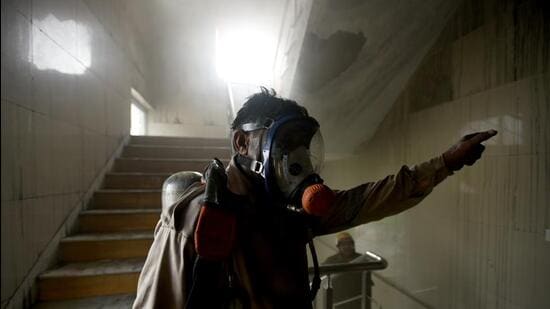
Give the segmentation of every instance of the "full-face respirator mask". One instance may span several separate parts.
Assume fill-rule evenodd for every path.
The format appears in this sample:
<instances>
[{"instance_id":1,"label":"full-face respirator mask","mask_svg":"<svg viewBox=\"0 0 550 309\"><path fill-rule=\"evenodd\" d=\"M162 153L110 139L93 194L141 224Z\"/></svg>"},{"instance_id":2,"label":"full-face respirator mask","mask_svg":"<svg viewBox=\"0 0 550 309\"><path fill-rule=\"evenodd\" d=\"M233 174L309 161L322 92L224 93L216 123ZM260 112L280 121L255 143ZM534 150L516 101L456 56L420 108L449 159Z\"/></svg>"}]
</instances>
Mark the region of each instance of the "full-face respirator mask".
<instances>
[{"instance_id":1,"label":"full-face respirator mask","mask_svg":"<svg viewBox=\"0 0 550 309\"><path fill-rule=\"evenodd\" d=\"M328 187L324 185L319 173L324 160L324 146L318 123L314 118L297 114L292 114L273 119L265 119L258 122L244 124L240 126L241 131L248 132L265 129L261 137L259 152L254 159L241 155L236 156L237 163L249 173L255 174L260 179L269 198L275 204L282 205L288 209L316 216L324 216L330 208L334 200L334 192Z\"/></svg>"}]
</instances>

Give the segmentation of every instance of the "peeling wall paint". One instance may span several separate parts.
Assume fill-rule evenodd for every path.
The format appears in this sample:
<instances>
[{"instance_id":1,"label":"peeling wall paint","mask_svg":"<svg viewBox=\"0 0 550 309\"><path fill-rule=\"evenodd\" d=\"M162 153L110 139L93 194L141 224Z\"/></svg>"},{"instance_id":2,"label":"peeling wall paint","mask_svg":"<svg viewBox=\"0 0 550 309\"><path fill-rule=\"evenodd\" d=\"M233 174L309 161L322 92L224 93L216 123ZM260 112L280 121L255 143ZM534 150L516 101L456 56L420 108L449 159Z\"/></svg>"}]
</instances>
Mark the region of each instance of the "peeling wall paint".
<instances>
[{"instance_id":1,"label":"peeling wall paint","mask_svg":"<svg viewBox=\"0 0 550 309\"><path fill-rule=\"evenodd\" d=\"M436 39L459 2L451 0L431 0L427 1L407 0L345 1L339 2L326 0L314 2L308 26L309 47L302 50L295 79L301 82L295 82L290 97L305 105L313 116L320 121L329 157L339 157L348 156L355 152L360 144L367 141L371 138L418 65ZM345 132L347 138L341 138L341 132Z\"/></svg>"},{"instance_id":2,"label":"peeling wall paint","mask_svg":"<svg viewBox=\"0 0 550 309\"><path fill-rule=\"evenodd\" d=\"M318 90L332 80L336 78L356 61L360 52L367 40L363 32L354 33L346 31L336 31L324 40L314 33L308 32L304 39L302 52L308 56L300 59L299 67L301 71L299 78L295 80L296 86L310 93Z\"/></svg>"}]
</instances>

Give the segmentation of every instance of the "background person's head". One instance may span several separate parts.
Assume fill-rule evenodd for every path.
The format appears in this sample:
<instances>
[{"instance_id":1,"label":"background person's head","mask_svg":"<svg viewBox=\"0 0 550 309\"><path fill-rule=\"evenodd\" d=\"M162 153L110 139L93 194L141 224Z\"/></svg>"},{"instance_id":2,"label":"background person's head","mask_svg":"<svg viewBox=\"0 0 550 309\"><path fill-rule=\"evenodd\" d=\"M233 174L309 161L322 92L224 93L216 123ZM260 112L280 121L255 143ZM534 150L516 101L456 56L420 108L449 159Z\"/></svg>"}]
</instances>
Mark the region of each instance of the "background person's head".
<instances>
[{"instance_id":1,"label":"background person's head","mask_svg":"<svg viewBox=\"0 0 550 309\"><path fill-rule=\"evenodd\" d=\"M338 234L337 233L336 239L337 237L337 243L336 245L340 254L344 257L350 257L354 255L356 253L354 240L350 234L346 232L342 232Z\"/></svg>"}]
</instances>

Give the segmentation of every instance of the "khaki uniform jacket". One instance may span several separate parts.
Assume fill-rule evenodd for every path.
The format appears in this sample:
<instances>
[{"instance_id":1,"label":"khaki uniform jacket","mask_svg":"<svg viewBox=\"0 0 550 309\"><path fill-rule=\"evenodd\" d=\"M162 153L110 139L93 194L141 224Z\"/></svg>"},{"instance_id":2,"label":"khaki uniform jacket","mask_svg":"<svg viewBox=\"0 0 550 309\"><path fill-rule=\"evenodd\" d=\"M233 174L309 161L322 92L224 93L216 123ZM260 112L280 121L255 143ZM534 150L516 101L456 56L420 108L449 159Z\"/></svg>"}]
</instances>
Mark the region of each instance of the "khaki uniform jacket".
<instances>
[{"instance_id":1,"label":"khaki uniform jacket","mask_svg":"<svg viewBox=\"0 0 550 309\"><path fill-rule=\"evenodd\" d=\"M417 204L432 191L433 187L451 174L441 156L410 168L404 165L396 175L391 175L379 181L366 183L348 190L336 191L336 199L330 213L325 217L317 220L313 226L313 235L306 230L305 216L280 216L273 212L263 211L261 205L248 205L237 217L237 243L233 253L231 263L235 272L238 284L243 292L240 301L242 308L311 308L311 302L308 297L309 285L307 266L306 244L312 236L329 234L399 213ZM193 237L203 191L199 183L190 187L180 201L162 210L161 217L155 229L155 237L142 271L140 275L134 308L184 308L192 280L192 268L196 256Z\"/></svg>"}]
</instances>

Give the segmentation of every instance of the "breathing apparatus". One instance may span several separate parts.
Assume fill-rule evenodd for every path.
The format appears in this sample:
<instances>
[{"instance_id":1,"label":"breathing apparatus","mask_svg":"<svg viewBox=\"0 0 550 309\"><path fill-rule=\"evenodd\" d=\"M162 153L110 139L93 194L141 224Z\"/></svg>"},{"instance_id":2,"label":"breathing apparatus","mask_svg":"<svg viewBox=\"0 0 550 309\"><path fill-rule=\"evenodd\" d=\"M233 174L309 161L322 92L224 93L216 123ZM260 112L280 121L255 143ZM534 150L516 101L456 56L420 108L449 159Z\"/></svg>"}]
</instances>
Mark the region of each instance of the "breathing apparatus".
<instances>
[{"instance_id":1,"label":"breathing apparatus","mask_svg":"<svg viewBox=\"0 0 550 309\"><path fill-rule=\"evenodd\" d=\"M210 308L221 308L223 303L231 300L232 296L237 295L232 273L228 266L230 258L236 242L236 229L237 222L235 214L241 201L227 189L227 176L222 162L217 159L213 159L206 169L202 178L204 186L204 197L200 202L200 208L194 233L194 242L196 255L193 267L193 279L185 307L187 309ZM227 282L220 282L220 278L227 278ZM211 297L215 293L219 297Z\"/></svg>"},{"instance_id":2,"label":"breathing apparatus","mask_svg":"<svg viewBox=\"0 0 550 309\"><path fill-rule=\"evenodd\" d=\"M335 199L335 194L329 187L323 184L323 180L319 175L324 158L324 145L318 122L314 118L301 114L293 113L287 115L283 115L275 119L261 119L257 122L245 123L238 128L245 132L251 132L264 129L261 136L259 153L256 154L256 160L237 153L235 160L240 169L249 175L255 175L254 179L259 179L271 204L284 207L288 210L309 215L313 217L322 217L327 214ZM310 289L310 298L314 299L320 286L320 276L317 256L313 241L313 234L310 226L306 228L310 236L308 242L313 262L314 274Z\"/></svg>"},{"instance_id":3,"label":"breathing apparatus","mask_svg":"<svg viewBox=\"0 0 550 309\"><path fill-rule=\"evenodd\" d=\"M260 149L255 159L239 154L235 157L237 164L249 174L255 175L259 178L265 192L274 205L281 205L287 209L312 215L322 217L328 212L334 200L334 193L328 186L324 185L319 173L324 159L324 146L318 123L314 118L294 113L289 115L284 115L275 119L262 119L256 122L246 123L238 128L245 132L250 132L265 129L261 136Z\"/></svg>"},{"instance_id":4,"label":"breathing apparatus","mask_svg":"<svg viewBox=\"0 0 550 309\"><path fill-rule=\"evenodd\" d=\"M265 129L261 136L259 149L255 159L238 154L234 157L238 167L246 174L253 177L262 187L272 205L281 206L290 211L306 215L311 218L325 216L334 200L335 196L332 190L324 185L319 173L324 157L324 146L318 123L314 118L294 113L273 119L264 119L256 122L243 124L238 128L246 132L250 132ZM222 265L230 256L236 240L236 222L235 213L239 204L227 189L227 178L221 161L214 159L205 172L203 180L206 184L205 193L194 236L197 255L194 267L194 280L186 308L201 308L212 302L211 294L216 277L224 271ZM313 300L320 286L319 266L313 240L313 234L310 226L305 226L310 236L308 243L313 260L314 274L310 289L310 296ZM232 286L232 279L229 275L229 286Z\"/></svg>"}]
</instances>

